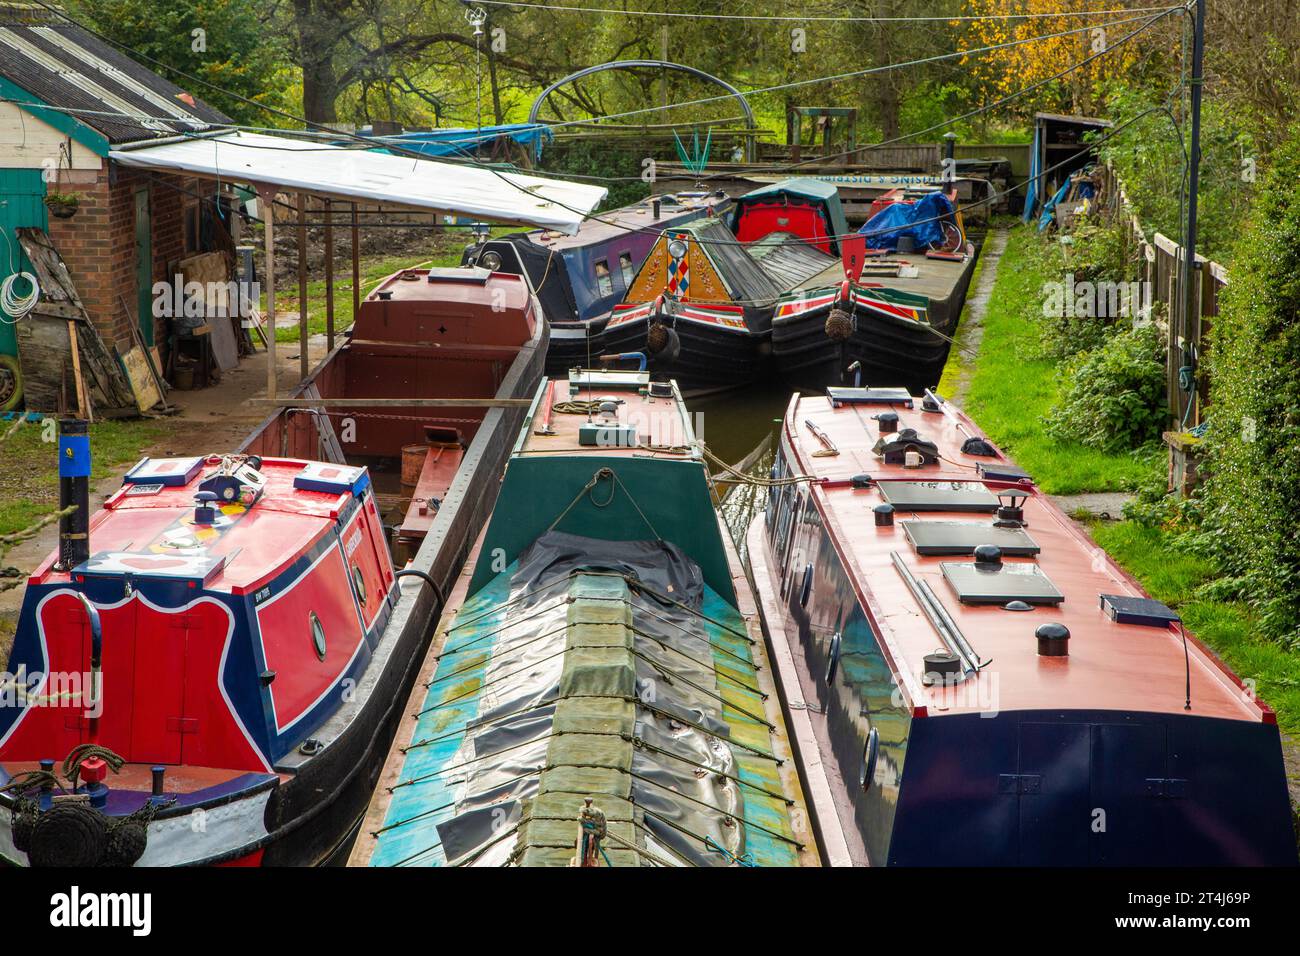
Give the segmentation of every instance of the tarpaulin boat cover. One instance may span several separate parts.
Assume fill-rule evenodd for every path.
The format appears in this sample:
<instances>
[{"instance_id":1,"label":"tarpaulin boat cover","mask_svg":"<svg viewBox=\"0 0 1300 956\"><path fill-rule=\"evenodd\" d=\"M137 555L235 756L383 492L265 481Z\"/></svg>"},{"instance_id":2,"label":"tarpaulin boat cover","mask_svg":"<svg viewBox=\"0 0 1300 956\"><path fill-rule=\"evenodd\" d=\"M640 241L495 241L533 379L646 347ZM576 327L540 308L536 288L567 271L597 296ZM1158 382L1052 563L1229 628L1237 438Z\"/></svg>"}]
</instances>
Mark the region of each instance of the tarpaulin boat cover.
<instances>
[{"instance_id":1,"label":"tarpaulin boat cover","mask_svg":"<svg viewBox=\"0 0 1300 956\"><path fill-rule=\"evenodd\" d=\"M860 228L859 233L867 236L868 244L875 248L896 249L900 237L910 236L919 250L935 245L942 245L945 240L941 219L954 217L956 208L952 201L942 192L935 191L919 199L914 203L894 203L884 208Z\"/></svg>"},{"instance_id":2,"label":"tarpaulin boat cover","mask_svg":"<svg viewBox=\"0 0 1300 956\"><path fill-rule=\"evenodd\" d=\"M527 147L534 160L540 160L544 144L554 140L554 134L548 125L522 123L483 127L479 129L457 128L405 133L391 136L375 137L381 142L399 145L405 150L413 150L432 157L455 156L473 157L483 145L489 145L499 138L504 137Z\"/></svg>"},{"instance_id":3,"label":"tarpaulin boat cover","mask_svg":"<svg viewBox=\"0 0 1300 956\"><path fill-rule=\"evenodd\" d=\"M792 865L797 855L789 808L780 794L750 643L741 614L705 584L700 568L674 545L660 541L604 541L552 530L466 602L450 626L369 863L374 866L570 865L580 833L579 815L588 797L605 816L611 836L602 843L608 865L728 866L740 861L761 865Z\"/></svg>"},{"instance_id":4,"label":"tarpaulin boat cover","mask_svg":"<svg viewBox=\"0 0 1300 956\"><path fill-rule=\"evenodd\" d=\"M607 194L605 188L460 164L392 155L375 150L345 148L322 143L240 131L149 145L124 147L110 151L110 158L121 165L163 171L185 172L241 183L259 184L324 196L380 202L497 221L541 226L572 234Z\"/></svg>"}]
</instances>

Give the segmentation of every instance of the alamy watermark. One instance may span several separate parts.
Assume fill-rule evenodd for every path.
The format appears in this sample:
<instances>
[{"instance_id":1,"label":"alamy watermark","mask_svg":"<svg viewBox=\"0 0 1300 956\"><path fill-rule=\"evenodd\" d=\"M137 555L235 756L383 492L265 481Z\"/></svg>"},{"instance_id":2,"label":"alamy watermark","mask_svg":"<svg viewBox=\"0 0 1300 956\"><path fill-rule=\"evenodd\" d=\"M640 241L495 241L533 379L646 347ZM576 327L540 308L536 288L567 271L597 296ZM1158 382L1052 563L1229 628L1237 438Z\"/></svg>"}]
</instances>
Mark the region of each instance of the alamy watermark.
<instances>
[{"instance_id":1,"label":"alamy watermark","mask_svg":"<svg viewBox=\"0 0 1300 956\"><path fill-rule=\"evenodd\" d=\"M175 274L170 281L158 281L152 287L152 315L156 319L232 317L244 320L248 325L259 307L261 296L260 283L253 281L232 280L225 282L210 282L186 281L183 275Z\"/></svg>"},{"instance_id":2,"label":"alamy watermark","mask_svg":"<svg viewBox=\"0 0 1300 956\"><path fill-rule=\"evenodd\" d=\"M1067 273L1061 281L1049 281L1042 285L1042 304L1043 316L1051 318L1131 318L1136 326L1150 323L1153 301L1151 283L1144 281L1117 282L1108 280L1076 280L1073 273Z\"/></svg>"}]
</instances>

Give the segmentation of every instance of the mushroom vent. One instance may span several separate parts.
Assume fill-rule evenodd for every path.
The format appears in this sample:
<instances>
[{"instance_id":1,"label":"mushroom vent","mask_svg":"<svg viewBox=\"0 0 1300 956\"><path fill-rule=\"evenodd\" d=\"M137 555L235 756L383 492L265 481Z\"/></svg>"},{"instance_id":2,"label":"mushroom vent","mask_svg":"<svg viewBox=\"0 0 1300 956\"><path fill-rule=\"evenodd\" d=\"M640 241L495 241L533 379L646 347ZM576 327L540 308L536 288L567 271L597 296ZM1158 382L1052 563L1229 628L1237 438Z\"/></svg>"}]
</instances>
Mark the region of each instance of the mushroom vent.
<instances>
[{"instance_id":1,"label":"mushroom vent","mask_svg":"<svg viewBox=\"0 0 1300 956\"><path fill-rule=\"evenodd\" d=\"M899 415L895 412L890 411L886 412L882 412L872 417L878 421L879 425L879 430L881 434L890 434L898 431L899 421Z\"/></svg>"},{"instance_id":2,"label":"mushroom vent","mask_svg":"<svg viewBox=\"0 0 1300 956\"><path fill-rule=\"evenodd\" d=\"M1041 656L1068 656L1068 644L1070 633L1067 627L1060 623L1053 622L1040 625L1035 632L1037 643L1037 653Z\"/></svg>"},{"instance_id":3,"label":"mushroom vent","mask_svg":"<svg viewBox=\"0 0 1300 956\"><path fill-rule=\"evenodd\" d=\"M1024 502L1029 496L1027 492L1017 489L1007 489L997 492L999 503L994 524L998 527L1018 528L1024 525Z\"/></svg>"},{"instance_id":4,"label":"mushroom vent","mask_svg":"<svg viewBox=\"0 0 1300 956\"><path fill-rule=\"evenodd\" d=\"M1000 568L1002 564L1002 549L996 546L987 544L978 546L974 549L973 554L976 567L980 569L995 570Z\"/></svg>"},{"instance_id":5,"label":"mushroom vent","mask_svg":"<svg viewBox=\"0 0 1300 956\"><path fill-rule=\"evenodd\" d=\"M895 510L893 505L885 503L874 506L873 510L875 523L876 527L891 527L894 523L894 514Z\"/></svg>"}]
</instances>

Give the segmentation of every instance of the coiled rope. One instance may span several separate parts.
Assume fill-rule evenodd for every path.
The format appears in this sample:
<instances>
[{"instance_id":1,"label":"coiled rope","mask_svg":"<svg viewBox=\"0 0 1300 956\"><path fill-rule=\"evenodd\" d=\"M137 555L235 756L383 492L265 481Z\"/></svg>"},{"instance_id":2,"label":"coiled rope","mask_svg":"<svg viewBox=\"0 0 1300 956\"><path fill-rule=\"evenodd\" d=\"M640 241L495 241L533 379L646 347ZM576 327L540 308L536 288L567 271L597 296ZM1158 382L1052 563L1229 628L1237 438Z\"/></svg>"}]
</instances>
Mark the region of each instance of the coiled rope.
<instances>
[{"instance_id":1,"label":"coiled rope","mask_svg":"<svg viewBox=\"0 0 1300 956\"><path fill-rule=\"evenodd\" d=\"M15 258L13 243L4 231L0 229L0 234L4 234L9 248L10 267L14 271L0 285L0 319L7 324L15 324L29 313L39 301L41 292L36 276L31 273L18 270L13 264ZM31 290L24 295L17 295L14 290L19 279L27 281Z\"/></svg>"}]
</instances>

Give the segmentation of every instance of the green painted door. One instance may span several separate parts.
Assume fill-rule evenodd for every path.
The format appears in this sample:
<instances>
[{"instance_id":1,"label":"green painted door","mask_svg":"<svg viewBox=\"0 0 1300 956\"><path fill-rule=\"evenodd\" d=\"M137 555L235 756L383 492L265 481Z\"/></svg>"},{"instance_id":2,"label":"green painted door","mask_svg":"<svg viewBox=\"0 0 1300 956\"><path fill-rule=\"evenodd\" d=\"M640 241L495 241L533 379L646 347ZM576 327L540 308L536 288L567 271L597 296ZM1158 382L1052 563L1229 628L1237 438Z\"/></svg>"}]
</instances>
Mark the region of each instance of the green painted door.
<instances>
[{"instance_id":1,"label":"green painted door","mask_svg":"<svg viewBox=\"0 0 1300 956\"><path fill-rule=\"evenodd\" d=\"M135 229L136 275L138 302L138 319L142 338L146 346L154 346L154 323L152 319L152 288L153 284L151 230L149 191L147 187L135 191Z\"/></svg>"},{"instance_id":2,"label":"green painted door","mask_svg":"<svg viewBox=\"0 0 1300 956\"><path fill-rule=\"evenodd\" d=\"M0 168L0 263L0 282L17 272L31 271L31 266L18 243L14 230L20 227L48 228L47 209L43 201L46 194L45 183L40 169L22 169ZM0 315L0 354L17 355L17 349L14 331L6 316ZM30 290L20 282L14 292L20 295Z\"/></svg>"}]
</instances>

